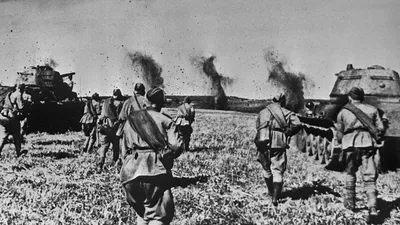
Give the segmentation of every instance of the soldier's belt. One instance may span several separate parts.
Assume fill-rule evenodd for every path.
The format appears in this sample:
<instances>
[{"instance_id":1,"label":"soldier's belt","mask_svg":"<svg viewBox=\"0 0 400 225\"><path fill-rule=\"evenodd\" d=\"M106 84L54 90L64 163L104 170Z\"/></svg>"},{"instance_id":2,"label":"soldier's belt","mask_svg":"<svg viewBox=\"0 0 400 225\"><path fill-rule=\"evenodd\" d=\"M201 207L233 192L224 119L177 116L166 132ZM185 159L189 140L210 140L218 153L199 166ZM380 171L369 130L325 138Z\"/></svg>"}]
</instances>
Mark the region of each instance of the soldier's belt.
<instances>
[{"instance_id":1,"label":"soldier's belt","mask_svg":"<svg viewBox=\"0 0 400 225\"><path fill-rule=\"evenodd\" d=\"M354 129L350 129L344 132L345 135L351 133L355 131L365 131L369 132L370 131L366 128L352 128Z\"/></svg>"},{"instance_id":2,"label":"soldier's belt","mask_svg":"<svg viewBox=\"0 0 400 225\"><path fill-rule=\"evenodd\" d=\"M285 131L281 128L273 128L272 131L284 132Z\"/></svg>"}]
</instances>

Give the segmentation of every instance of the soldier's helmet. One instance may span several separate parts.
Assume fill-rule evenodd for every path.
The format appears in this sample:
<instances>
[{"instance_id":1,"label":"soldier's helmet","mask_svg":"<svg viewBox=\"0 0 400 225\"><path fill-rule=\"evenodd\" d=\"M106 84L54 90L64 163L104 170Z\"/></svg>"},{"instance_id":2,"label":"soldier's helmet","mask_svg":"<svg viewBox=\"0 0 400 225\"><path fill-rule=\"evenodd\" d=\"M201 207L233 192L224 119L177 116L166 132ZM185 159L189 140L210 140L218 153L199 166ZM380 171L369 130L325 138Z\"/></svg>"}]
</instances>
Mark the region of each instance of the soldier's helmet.
<instances>
[{"instance_id":1,"label":"soldier's helmet","mask_svg":"<svg viewBox=\"0 0 400 225\"><path fill-rule=\"evenodd\" d=\"M273 99L273 102L281 103L280 104L283 108L286 104L286 96L283 94L281 93L273 97L272 101Z\"/></svg>"},{"instance_id":2,"label":"soldier's helmet","mask_svg":"<svg viewBox=\"0 0 400 225\"><path fill-rule=\"evenodd\" d=\"M145 88L143 84L144 83L136 83L134 88L135 92L140 93L138 94L144 95L145 93Z\"/></svg>"},{"instance_id":3,"label":"soldier's helmet","mask_svg":"<svg viewBox=\"0 0 400 225\"><path fill-rule=\"evenodd\" d=\"M189 96L188 96L184 98L184 103L186 103L190 104L192 102Z\"/></svg>"},{"instance_id":4,"label":"soldier's helmet","mask_svg":"<svg viewBox=\"0 0 400 225\"><path fill-rule=\"evenodd\" d=\"M25 84L21 83L22 84L18 84L18 89L21 90L25 90L26 87Z\"/></svg>"},{"instance_id":5,"label":"soldier's helmet","mask_svg":"<svg viewBox=\"0 0 400 225\"><path fill-rule=\"evenodd\" d=\"M120 90L121 89L114 89L113 92L113 96L121 96L122 94Z\"/></svg>"},{"instance_id":6,"label":"soldier's helmet","mask_svg":"<svg viewBox=\"0 0 400 225\"><path fill-rule=\"evenodd\" d=\"M350 96L352 99L357 100L363 101L364 99L364 90L362 88L356 87L354 87L349 91L348 96Z\"/></svg>"},{"instance_id":7,"label":"soldier's helmet","mask_svg":"<svg viewBox=\"0 0 400 225\"><path fill-rule=\"evenodd\" d=\"M99 99L99 94L96 92L92 95L92 99L97 100Z\"/></svg>"},{"instance_id":8,"label":"soldier's helmet","mask_svg":"<svg viewBox=\"0 0 400 225\"><path fill-rule=\"evenodd\" d=\"M156 87L151 89L147 92L146 97L147 98L149 102L156 104L161 104L162 106L165 102L165 94L164 90L158 87Z\"/></svg>"},{"instance_id":9,"label":"soldier's helmet","mask_svg":"<svg viewBox=\"0 0 400 225\"><path fill-rule=\"evenodd\" d=\"M123 99L122 93L121 93L120 89L114 89L113 92L113 96L112 96L114 99L121 100Z\"/></svg>"},{"instance_id":10,"label":"soldier's helmet","mask_svg":"<svg viewBox=\"0 0 400 225\"><path fill-rule=\"evenodd\" d=\"M307 109L312 110L314 109L314 103L312 102L307 102L305 106Z\"/></svg>"}]
</instances>

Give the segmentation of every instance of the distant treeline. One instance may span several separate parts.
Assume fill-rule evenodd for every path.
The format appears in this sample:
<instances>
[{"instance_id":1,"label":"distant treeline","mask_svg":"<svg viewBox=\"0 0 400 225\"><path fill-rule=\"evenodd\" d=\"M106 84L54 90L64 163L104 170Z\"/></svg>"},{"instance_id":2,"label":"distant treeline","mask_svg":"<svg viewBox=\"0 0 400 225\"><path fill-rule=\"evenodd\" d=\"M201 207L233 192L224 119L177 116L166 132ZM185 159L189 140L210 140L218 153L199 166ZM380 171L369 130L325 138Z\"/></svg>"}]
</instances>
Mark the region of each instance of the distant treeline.
<instances>
[{"instance_id":1,"label":"distant treeline","mask_svg":"<svg viewBox=\"0 0 400 225\"><path fill-rule=\"evenodd\" d=\"M228 110L233 111L243 112L250 113L257 113L264 109L267 104L271 102L271 99L261 100L263 99L249 99L232 96L228 96ZM214 109L215 107L214 96L196 95L192 95L188 97L190 97L194 106L199 109ZM182 104L184 99L188 95L166 95L167 100L166 107L174 108ZM306 101L311 101L316 104L324 102L328 102L328 100L308 99ZM108 98L111 96L102 96L99 98L104 99ZM124 96L127 100L130 96ZM90 97L83 97L83 99L87 99Z\"/></svg>"}]
</instances>

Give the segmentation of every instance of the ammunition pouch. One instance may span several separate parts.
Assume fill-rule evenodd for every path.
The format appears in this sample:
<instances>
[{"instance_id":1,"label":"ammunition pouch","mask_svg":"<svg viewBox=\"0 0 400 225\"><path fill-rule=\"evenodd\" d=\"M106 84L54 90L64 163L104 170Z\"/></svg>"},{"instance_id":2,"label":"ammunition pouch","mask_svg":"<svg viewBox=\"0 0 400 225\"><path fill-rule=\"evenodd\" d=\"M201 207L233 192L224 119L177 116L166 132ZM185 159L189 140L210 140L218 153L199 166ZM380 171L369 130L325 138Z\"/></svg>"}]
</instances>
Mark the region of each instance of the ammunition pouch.
<instances>
[{"instance_id":1,"label":"ammunition pouch","mask_svg":"<svg viewBox=\"0 0 400 225\"><path fill-rule=\"evenodd\" d=\"M111 132L112 128L107 124L101 124L99 128L99 133L103 135L107 135L111 134Z\"/></svg>"},{"instance_id":2,"label":"ammunition pouch","mask_svg":"<svg viewBox=\"0 0 400 225\"><path fill-rule=\"evenodd\" d=\"M263 149L265 149L268 145L270 141L270 132L268 128L269 127L263 127L259 129L258 128L256 136L254 140L255 145L256 145L258 150Z\"/></svg>"}]
</instances>

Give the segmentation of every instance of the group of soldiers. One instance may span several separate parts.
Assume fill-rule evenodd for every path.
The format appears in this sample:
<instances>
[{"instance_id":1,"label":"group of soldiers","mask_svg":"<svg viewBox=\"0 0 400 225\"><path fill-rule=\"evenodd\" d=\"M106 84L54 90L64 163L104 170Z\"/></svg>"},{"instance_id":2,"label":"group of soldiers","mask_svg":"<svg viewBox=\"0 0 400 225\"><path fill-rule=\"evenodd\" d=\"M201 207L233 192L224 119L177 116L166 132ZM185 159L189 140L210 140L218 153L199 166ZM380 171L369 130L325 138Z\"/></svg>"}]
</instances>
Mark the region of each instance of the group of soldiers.
<instances>
[{"instance_id":1,"label":"group of soldiers","mask_svg":"<svg viewBox=\"0 0 400 225\"><path fill-rule=\"evenodd\" d=\"M176 116L172 118L161 111L166 102L165 92L160 88L152 88L146 92L143 84L137 83L134 88L134 93L129 99L125 100L120 90L115 88L112 96L102 101L97 93L93 94L91 99L86 103L81 121L86 139L83 148L83 152L91 152L99 140L99 156L96 167L99 173L103 171L107 150L112 145L114 163L120 166L120 178L128 203L134 208L138 215L137 220L138 224L169 224L172 220L174 213L174 204L171 190L173 178L171 170L174 161L184 150L188 150L195 115L195 111L189 97L185 98L183 104L178 107ZM336 144L341 146L345 165L345 177L344 206L350 210L355 211L355 196L356 172L360 170L364 183L365 190L368 197L369 221L373 221L378 217L376 180L378 173L374 158L379 147L385 131L385 127L378 109L370 105L363 103L364 97L363 88L353 87L348 94L348 102L341 110L337 116L336 130L334 140ZM289 139L301 129L301 122L296 114L285 108L286 102L285 95L281 94L273 98L273 102L259 113L256 123L257 134L254 141L258 151L258 160L262 166L267 189L274 206L279 206L287 163L287 157L286 153L289 146ZM15 91L7 95L0 116L0 152L3 147L8 135L12 134L18 157L21 153L21 127L19 121L24 118L23 113L31 101L29 96L24 89L24 85L19 85Z\"/></svg>"},{"instance_id":2,"label":"group of soldiers","mask_svg":"<svg viewBox=\"0 0 400 225\"><path fill-rule=\"evenodd\" d=\"M105 156L110 144L113 143L113 156L114 162L123 161L120 173L121 182L128 202L138 214L137 220L138 224L169 224L172 220L174 213L174 205L170 185L173 179L171 172L173 162L183 151L189 147L190 135L192 131L191 125L194 120L194 109L189 98L185 98L184 102L178 109L177 115L174 119L161 112L165 102L165 92L159 88L153 88L146 93L142 84L137 84L133 96L124 102L120 90L114 90L112 97L105 100L101 107L99 96L95 94L88 103L81 123L93 124L84 130L88 138L86 142L84 151L90 152L96 139L95 124L98 124L100 136L100 159L97 167L101 170L104 165ZM344 205L349 210L355 211L355 195L356 173L359 169L362 175L366 192L368 197L369 221L373 221L378 217L376 181L378 174L374 158L385 130L382 120L377 108L363 103L364 97L363 88L353 87L348 94L348 102L338 114L334 141L341 146L344 159L346 176L345 180ZM289 139L301 129L301 123L297 115L286 108L286 96L281 94L273 98L273 102L259 113L256 123L257 134L254 141L258 151L258 160L262 166L267 189L274 206L279 206L287 163L287 157L286 153L289 146Z\"/></svg>"},{"instance_id":3,"label":"group of soldiers","mask_svg":"<svg viewBox=\"0 0 400 225\"><path fill-rule=\"evenodd\" d=\"M125 101L119 89L115 89L112 96L101 103L99 95L95 93L87 103L84 109L84 114L81 120L84 132L87 137L83 148L83 152L91 152L98 138L101 146L98 151L100 156L96 167L100 173L104 166L106 154L111 143L113 151L113 162L120 165L120 177L127 201L134 208L138 215L137 220L138 224L169 224L172 220L174 213L174 205L171 190L173 161L185 150L189 149L190 136L192 132L191 126L194 120L195 112L189 97L185 98L184 103L178 107L178 112L174 119L161 112L166 100L164 91L160 88L153 88L146 92L143 83L137 83L134 88L134 94Z\"/></svg>"},{"instance_id":4,"label":"group of soldiers","mask_svg":"<svg viewBox=\"0 0 400 225\"><path fill-rule=\"evenodd\" d=\"M137 83L134 88L134 92L132 96L125 100L120 90L115 88L111 97L106 99L102 103L98 94L94 93L91 98L86 104L84 109L84 113L80 121L82 125L86 138L82 151L85 152L92 152L97 142L99 147L100 158L97 165L98 172L102 171L104 166L107 150L112 146L114 163L122 163L127 155L131 154L133 150L137 147L135 142L138 138L134 129L129 122L129 117L133 111L143 110L151 106L151 101L145 95L145 86L141 83ZM182 137L184 144L184 149L189 151L189 146L191 134L193 132L192 125L195 115L195 111L190 98L186 97L183 102L178 108L177 114L173 119L179 133Z\"/></svg>"},{"instance_id":5,"label":"group of soldiers","mask_svg":"<svg viewBox=\"0 0 400 225\"><path fill-rule=\"evenodd\" d=\"M364 92L362 88L354 87L348 93L348 102L341 110L337 116L336 131L336 135L333 140L337 146L341 146L341 153L345 169L345 178L344 205L347 209L355 211L355 199L356 173L359 169L364 182L364 187L368 198L369 222L375 222L378 216L377 201L377 191L376 182L378 174L375 158L377 151L381 146L381 140L385 131L385 127L377 108L367 104L363 103L364 97ZM277 206L282 191L283 177L287 163L286 150L288 147L288 139L299 131L300 126L300 122L296 114L284 108L285 104L285 99L284 94L273 98L273 103L269 105L259 113L256 124L257 128L257 133L255 141L258 151L258 160L262 165L264 172L264 176L269 194L272 198L273 205Z\"/></svg>"}]
</instances>

